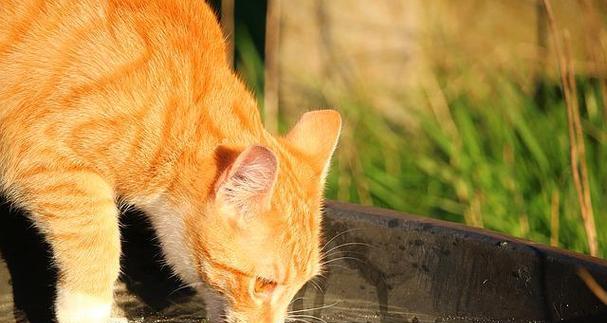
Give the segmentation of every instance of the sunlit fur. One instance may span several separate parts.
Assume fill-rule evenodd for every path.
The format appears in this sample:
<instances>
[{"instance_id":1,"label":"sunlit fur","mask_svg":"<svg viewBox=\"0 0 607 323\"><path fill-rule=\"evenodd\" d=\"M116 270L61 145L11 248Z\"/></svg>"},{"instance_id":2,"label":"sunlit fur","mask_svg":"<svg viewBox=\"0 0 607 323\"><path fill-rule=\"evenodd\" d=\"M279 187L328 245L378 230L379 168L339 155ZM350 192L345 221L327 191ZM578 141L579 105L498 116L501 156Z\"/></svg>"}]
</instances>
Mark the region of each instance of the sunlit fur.
<instances>
[{"instance_id":1,"label":"sunlit fur","mask_svg":"<svg viewBox=\"0 0 607 323\"><path fill-rule=\"evenodd\" d=\"M133 205L145 211L156 229L167 262L185 282L196 286L204 280L212 322L283 322L288 302L302 285L320 271L320 213L323 183L341 126L340 116L331 109L306 113L286 137L273 137L262 128L256 103L226 62L224 41L215 16L202 0L134 0L122 1L0 0L0 172L2 189L13 203L29 211L36 226L42 231L53 248L54 260L60 272L56 305L59 322L105 322L109 315L113 286L119 272L120 242L118 207ZM254 292L257 277L277 284L256 284L263 292Z\"/></svg>"}]
</instances>

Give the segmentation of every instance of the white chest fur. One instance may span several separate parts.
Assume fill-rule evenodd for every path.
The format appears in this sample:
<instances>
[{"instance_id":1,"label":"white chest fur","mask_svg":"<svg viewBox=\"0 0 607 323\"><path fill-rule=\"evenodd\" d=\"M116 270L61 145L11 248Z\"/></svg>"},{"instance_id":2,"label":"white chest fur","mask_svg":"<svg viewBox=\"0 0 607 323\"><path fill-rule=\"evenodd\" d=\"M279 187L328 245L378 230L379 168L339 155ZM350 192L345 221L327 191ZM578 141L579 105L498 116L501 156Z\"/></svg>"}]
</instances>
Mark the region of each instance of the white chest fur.
<instances>
[{"instance_id":1,"label":"white chest fur","mask_svg":"<svg viewBox=\"0 0 607 323\"><path fill-rule=\"evenodd\" d=\"M193 257L190 247L186 244L184 222L182 213L169 207L160 197L142 208L150 220L157 235L166 261L177 275L187 284L196 284L201 281L198 276Z\"/></svg>"}]
</instances>

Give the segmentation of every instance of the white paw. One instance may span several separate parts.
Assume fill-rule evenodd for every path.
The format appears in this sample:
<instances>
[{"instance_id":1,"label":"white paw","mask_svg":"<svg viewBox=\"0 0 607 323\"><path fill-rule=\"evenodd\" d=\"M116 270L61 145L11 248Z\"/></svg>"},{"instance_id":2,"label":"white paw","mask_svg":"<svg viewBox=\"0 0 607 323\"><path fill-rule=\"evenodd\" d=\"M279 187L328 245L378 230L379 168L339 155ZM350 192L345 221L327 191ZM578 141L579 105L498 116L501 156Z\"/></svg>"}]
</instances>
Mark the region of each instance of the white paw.
<instances>
[{"instance_id":1,"label":"white paw","mask_svg":"<svg viewBox=\"0 0 607 323\"><path fill-rule=\"evenodd\" d=\"M112 303L111 298L110 300L102 299L82 293L66 291L59 289L56 303L57 317L59 323L82 323L80 322L95 323L122 322L127 322L125 318L123 321L114 321L110 318Z\"/></svg>"},{"instance_id":2,"label":"white paw","mask_svg":"<svg viewBox=\"0 0 607 323\"><path fill-rule=\"evenodd\" d=\"M108 321L108 323L128 323L128 319L126 318L110 318Z\"/></svg>"}]
</instances>

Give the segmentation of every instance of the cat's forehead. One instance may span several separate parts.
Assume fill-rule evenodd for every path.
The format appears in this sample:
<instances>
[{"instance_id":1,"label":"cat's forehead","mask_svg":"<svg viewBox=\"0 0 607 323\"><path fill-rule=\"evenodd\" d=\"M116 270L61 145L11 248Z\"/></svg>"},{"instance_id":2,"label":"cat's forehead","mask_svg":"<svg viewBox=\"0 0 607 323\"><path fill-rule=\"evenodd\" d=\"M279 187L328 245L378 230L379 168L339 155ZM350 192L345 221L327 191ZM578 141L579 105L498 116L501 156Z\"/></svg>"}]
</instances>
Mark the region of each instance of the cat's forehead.
<instances>
[{"instance_id":1,"label":"cat's forehead","mask_svg":"<svg viewBox=\"0 0 607 323\"><path fill-rule=\"evenodd\" d=\"M293 190L303 195L318 191L322 188L321 182L322 175L317 166L317 160L301 153L283 142L283 145L278 147L276 150L279 161L279 182L284 185L288 185Z\"/></svg>"},{"instance_id":2,"label":"cat's forehead","mask_svg":"<svg viewBox=\"0 0 607 323\"><path fill-rule=\"evenodd\" d=\"M255 231L261 234L260 238L264 240L265 250L265 254L271 258L265 261L261 259L257 260L259 264L264 263L267 270L281 273L273 276L282 276L283 278L306 275L311 272L315 271L318 262L320 234L319 220L312 220L311 217L317 217L317 215L294 205L293 209L287 209L275 208L271 213L266 215L261 229L266 232ZM268 268L270 262L272 267Z\"/></svg>"},{"instance_id":3,"label":"cat's forehead","mask_svg":"<svg viewBox=\"0 0 607 323\"><path fill-rule=\"evenodd\" d=\"M320 192L317 190L313 190L301 188L299 184L292 179L283 179L276 187L272 199L271 213L285 220L287 225L295 231L299 231L298 234L316 234L321 222L321 207Z\"/></svg>"}]
</instances>

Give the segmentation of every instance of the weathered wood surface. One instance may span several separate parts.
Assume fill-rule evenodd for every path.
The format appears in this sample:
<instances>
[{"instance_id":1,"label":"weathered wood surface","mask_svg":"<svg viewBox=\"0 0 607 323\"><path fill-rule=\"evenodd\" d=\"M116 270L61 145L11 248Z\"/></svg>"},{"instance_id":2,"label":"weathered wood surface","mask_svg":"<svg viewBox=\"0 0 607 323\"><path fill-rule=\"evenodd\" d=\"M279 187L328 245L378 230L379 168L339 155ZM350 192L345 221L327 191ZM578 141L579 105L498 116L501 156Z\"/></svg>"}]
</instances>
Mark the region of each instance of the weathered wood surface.
<instances>
[{"instance_id":1,"label":"weathered wood surface","mask_svg":"<svg viewBox=\"0 0 607 323\"><path fill-rule=\"evenodd\" d=\"M326 277L304 287L297 298L304 297L293 304L293 309L326 307L307 313L331 322L607 322L607 307L599 302L575 273L576 268L585 266L603 285L607 287L607 262L601 260L510 238L494 233L429 219L406 216L395 212L332 202L327 206L325 226L327 238L337 237L329 243L328 249L345 244L332 258L347 257L331 263ZM191 290L179 289L179 282L170 278L170 273L160 265L159 249L150 247L151 230L137 214L126 214L124 218L124 250L126 254L123 264L125 276L117 291L116 313L127 317L134 322L201 322L204 316L203 303ZM41 238L21 214L9 214L6 208L0 215L0 249L11 273L7 270L4 262L0 262L0 322L14 322L15 316L26 315L33 322L47 322L50 316L48 308L52 298L52 270L46 270L49 261L43 242L31 243ZM15 302L21 310L14 311L11 283L15 288Z\"/></svg>"}]
</instances>

